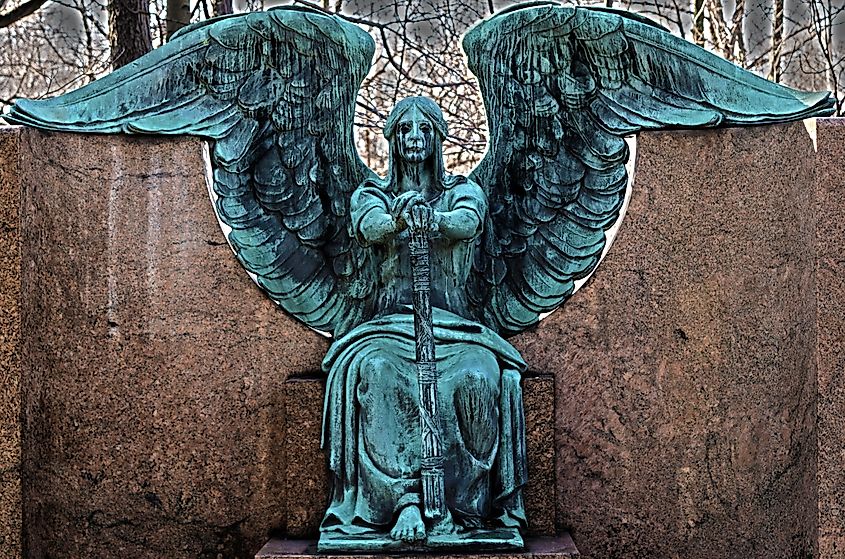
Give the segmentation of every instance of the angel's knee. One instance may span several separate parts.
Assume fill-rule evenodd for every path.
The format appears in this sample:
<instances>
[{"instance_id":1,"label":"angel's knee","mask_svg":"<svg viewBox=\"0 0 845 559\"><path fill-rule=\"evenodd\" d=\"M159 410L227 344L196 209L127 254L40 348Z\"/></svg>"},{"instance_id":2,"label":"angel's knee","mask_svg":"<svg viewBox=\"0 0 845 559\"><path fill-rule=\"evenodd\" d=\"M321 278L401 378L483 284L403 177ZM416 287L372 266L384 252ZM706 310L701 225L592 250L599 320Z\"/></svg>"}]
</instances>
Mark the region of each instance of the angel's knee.
<instances>
[{"instance_id":1,"label":"angel's knee","mask_svg":"<svg viewBox=\"0 0 845 559\"><path fill-rule=\"evenodd\" d=\"M388 383L393 384L399 375L397 373L397 366L394 359L389 355L379 351L370 351L358 357L359 391L366 393L373 386L380 386Z\"/></svg>"},{"instance_id":2,"label":"angel's knee","mask_svg":"<svg viewBox=\"0 0 845 559\"><path fill-rule=\"evenodd\" d=\"M460 432L467 450L480 460L484 460L494 450L498 437L499 398L498 364L494 370L487 368L469 367L461 371L460 380L456 383L453 395L453 403Z\"/></svg>"}]
</instances>

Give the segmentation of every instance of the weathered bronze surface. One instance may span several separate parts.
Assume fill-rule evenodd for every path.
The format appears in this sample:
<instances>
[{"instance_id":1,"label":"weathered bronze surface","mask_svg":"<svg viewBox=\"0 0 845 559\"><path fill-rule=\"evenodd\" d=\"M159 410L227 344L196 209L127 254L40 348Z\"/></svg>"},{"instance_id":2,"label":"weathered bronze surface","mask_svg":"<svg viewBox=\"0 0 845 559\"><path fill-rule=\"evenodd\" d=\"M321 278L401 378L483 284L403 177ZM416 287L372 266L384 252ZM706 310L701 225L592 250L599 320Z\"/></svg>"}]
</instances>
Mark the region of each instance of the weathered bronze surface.
<instances>
[{"instance_id":1,"label":"weathered bronze surface","mask_svg":"<svg viewBox=\"0 0 845 559\"><path fill-rule=\"evenodd\" d=\"M185 28L163 47L92 84L52 100L18 102L6 119L49 130L199 135L212 140L213 204L236 256L260 286L282 308L310 326L336 337L322 365L328 375L322 439L334 477L334 490L321 528L320 551L369 551L450 548L521 548L525 517L521 493L527 477L520 375L527 365L504 338L527 329L573 294L576 281L593 272L606 245L605 232L618 220L626 192L628 148L622 137L644 130L769 123L830 114L833 102L828 93L801 93L759 78L672 35L648 20L622 12L541 3L502 12L470 30L463 41L470 67L479 79L490 125L488 155L468 177L448 175L441 159L447 125L434 101L416 96L399 102L386 121L385 135L391 145L388 176L379 178L360 161L353 144L354 101L375 49L369 34L338 17L292 7L212 20Z\"/></svg>"}]
</instances>

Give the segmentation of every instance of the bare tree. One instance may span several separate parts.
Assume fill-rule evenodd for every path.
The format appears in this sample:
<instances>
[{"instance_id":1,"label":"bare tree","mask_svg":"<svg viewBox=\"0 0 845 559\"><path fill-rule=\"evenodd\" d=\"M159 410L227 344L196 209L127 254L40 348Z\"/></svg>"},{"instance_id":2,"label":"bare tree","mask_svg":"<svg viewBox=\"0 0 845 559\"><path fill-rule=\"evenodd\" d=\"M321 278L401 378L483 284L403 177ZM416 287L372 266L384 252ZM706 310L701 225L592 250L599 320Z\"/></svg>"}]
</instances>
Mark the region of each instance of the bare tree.
<instances>
[{"instance_id":1,"label":"bare tree","mask_svg":"<svg viewBox=\"0 0 845 559\"><path fill-rule=\"evenodd\" d=\"M214 0L213 11L214 15L217 16L225 15L233 13L233 7L232 0Z\"/></svg>"},{"instance_id":2,"label":"bare tree","mask_svg":"<svg viewBox=\"0 0 845 559\"><path fill-rule=\"evenodd\" d=\"M781 57L784 45L784 0L774 0L772 15L772 29L770 55L770 66L767 78L778 83L781 79Z\"/></svg>"},{"instance_id":3,"label":"bare tree","mask_svg":"<svg viewBox=\"0 0 845 559\"><path fill-rule=\"evenodd\" d=\"M168 41L176 31L189 24L191 19L191 12L189 0L167 0L167 9L166 34Z\"/></svg>"},{"instance_id":4,"label":"bare tree","mask_svg":"<svg viewBox=\"0 0 845 559\"><path fill-rule=\"evenodd\" d=\"M0 13L0 28L7 27L24 18L36 12L47 0L29 0L4 13ZM0 7L1 9L6 2L0 2Z\"/></svg>"},{"instance_id":5,"label":"bare tree","mask_svg":"<svg viewBox=\"0 0 845 559\"><path fill-rule=\"evenodd\" d=\"M746 52L744 28L746 4L746 0L736 0L731 22L730 36L728 42L728 49L733 56L733 60L739 64L744 65L746 57Z\"/></svg>"},{"instance_id":6,"label":"bare tree","mask_svg":"<svg viewBox=\"0 0 845 559\"><path fill-rule=\"evenodd\" d=\"M694 43L700 46L704 46L705 42L705 36L704 32L705 26L705 5L704 0L694 0L693 5L693 12L692 39Z\"/></svg>"},{"instance_id":7,"label":"bare tree","mask_svg":"<svg viewBox=\"0 0 845 559\"><path fill-rule=\"evenodd\" d=\"M109 0L108 8L109 14L109 40L111 48L111 59L113 68L116 69L152 50L152 38L150 26L149 7L149 0Z\"/></svg>"},{"instance_id":8,"label":"bare tree","mask_svg":"<svg viewBox=\"0 0 845 559\"><path fill-rule=\"evenodd\" d=\"M845 74L845 54L841 45L841 36L838 42L834 35L835 28L844 24L843 17L845 6L839 5L834 6L832 0L810 0L808 8L810 13L812 35L815 41L815 46L818 50L818 56L812 57L804 56L802 65L805 72L823 79L825 87L833 91L839 100L838 108L842 108L843 100L840 95L843 88L843 74Z\"/></svg>"},{"instance_id":9,"label":"bare tree","mask_svg":"<svg viewBox=\"0 0 845 559\"><path fill-rule=\"evenodd\" d=\"M323 11L336 13L366 27L380 44L372 70L362 86L357 115L362 154L374 169L385 165L385 145L377 143L386 115L395 102L404 96L421 94L436 98L450 124L450 136L445 147L450 166L464 171L478 161L486 146L486 120L474 77L467 71L460 45L461 34L474 22L513 3L509 0L470 0L466 2L438 0L292 0ZM101 61L110 50L117 66L158 44L187 22L233 12L232 0L197 0L188 13L189 0L111 0L110 26L103 25L106 0L55 0L0 31L0 90L0 102L7 103L20 96L37 97L59 93L86 83L108 69ZM845 92L845 47L841 30L845 27L845 3L840 0L575 0L581 4L594 4L632 10L654 19L682 37L688 38L751 70L801 89L833 89L841 105ZM21 14L39 0L0 0L0 10L11 1L4 14ZM235 0L237 10L263 10L263 0ZM76 23L71 26L55 23L59 13L70 13Z\"/></svg>"},{"instance_id":10,"label":"bare tree","mask_svg":"<svg viewBox=\"0 0 845 559\"><path fill-rule=\"evenodd\" d=\"M385 3L372 0L352 0L342 6L345 18L368 28L379 44L372 69L362 85L358 100L356 122L359 132L359 150L367 165L382 172L386 166L386 146L380 133L390 108L403 97L411 95L425 95L436 99L449 123L450 132L444 146L444 155L450 168L466 171L478 161L486 146L486 119L476 83L465 64L460 44L461 35L471 25L486 15L490 5L485 1L454 3L438 0L412 0L402 3ZM313 3L308 0L299 0L295 3L331 13L341 6L336 2Z\"/></svg>"},{"instance_id":11,"label":"bare tree","mask_svg":"<svg viewBox=\"0 0 845 559\"><path fill-rule=\"evenodd\" d=\"M86 84L109 70L109 50L106 27L103 22L106 18L105 5L97 4L98 0L61 0L62 4L50 3L28 17L0 30L0 104L6 105L21 97L52 96Z\"/></svg>"}]
</instances>

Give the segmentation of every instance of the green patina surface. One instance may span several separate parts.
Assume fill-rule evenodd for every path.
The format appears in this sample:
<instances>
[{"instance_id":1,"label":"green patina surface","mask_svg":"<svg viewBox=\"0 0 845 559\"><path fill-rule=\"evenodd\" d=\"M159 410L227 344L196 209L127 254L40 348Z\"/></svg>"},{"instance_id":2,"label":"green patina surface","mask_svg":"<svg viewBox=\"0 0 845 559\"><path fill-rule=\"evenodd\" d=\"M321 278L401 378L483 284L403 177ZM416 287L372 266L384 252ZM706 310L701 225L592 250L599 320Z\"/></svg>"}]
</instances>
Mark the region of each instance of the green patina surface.
<instances>
[{"instance_id":1,"label":"green patina surface","mask_svg":"<svg viewBox=\"0 0 845 559\"><path fill-rule=\"evenodd\" d=\"M323 551L521 547L525 518L520 492L526 481L524 430L519 377L526 364L505 338L537 324L540 315L559 307L597 266L606 242L605 233L619 218L627 184L625 136L646 130L772 123L831 114L833 102L828 93L803 93L766 81L672 35L642 17L612 10L566 7L543 3L511 8L479 24L466 34L463 46L480 85L489 120L488 155L468 177L450 176L442 166L442 145L447 129L437 105L425 98L406 98L390 114L384 132L390 144L389 176L380 179L358 158L353 141L354 104L358 88L370 66L375 46L368 33L338 17L290 7L211 20L184 29L165 46L87 86L55 99L19 102L5 118L11 122L60 131L199 135L213 141L214 208L219 219L232 229L227 238L236 255L264 292L300 321L337 337L323 364L329 376L324 415L324 443L336 481L319 542ZM426 239L423 252L410 253L413 236Z\"/></svg>"}]
</instances>

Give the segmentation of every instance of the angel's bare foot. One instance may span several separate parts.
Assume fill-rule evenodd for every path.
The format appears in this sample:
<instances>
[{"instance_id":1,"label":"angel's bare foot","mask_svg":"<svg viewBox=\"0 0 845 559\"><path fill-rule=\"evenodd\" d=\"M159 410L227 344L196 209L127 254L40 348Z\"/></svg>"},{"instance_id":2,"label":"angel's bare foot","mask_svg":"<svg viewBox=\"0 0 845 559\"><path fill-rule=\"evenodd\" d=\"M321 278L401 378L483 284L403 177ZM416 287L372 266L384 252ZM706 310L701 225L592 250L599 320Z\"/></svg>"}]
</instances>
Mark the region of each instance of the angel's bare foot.
<instances>
[{"instance_id":1,"label":"angel's bare foot","mask_svg":"<svg viewBox=\"0 0 845 559\"><path fill-rule=\"evenodd\" d=\"M396 522L390 533L391 538L410 543L421 541L426 538L426 530L421 516L420 509L416 506L411 505L402 509Z\"/></svg>"}]
</instances>

